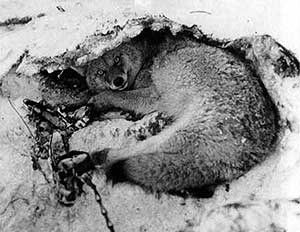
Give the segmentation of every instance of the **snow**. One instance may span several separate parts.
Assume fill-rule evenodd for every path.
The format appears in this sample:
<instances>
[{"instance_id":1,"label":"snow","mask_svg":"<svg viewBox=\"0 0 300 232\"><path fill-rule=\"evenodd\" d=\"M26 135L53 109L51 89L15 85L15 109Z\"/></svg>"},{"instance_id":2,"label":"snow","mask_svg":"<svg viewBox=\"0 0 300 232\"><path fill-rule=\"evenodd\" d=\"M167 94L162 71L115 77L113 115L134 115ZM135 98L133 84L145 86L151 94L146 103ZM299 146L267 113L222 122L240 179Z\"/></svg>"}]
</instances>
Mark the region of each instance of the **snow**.
<instances>
[{"instance_id":1,"label":"snow","mask_svg":"<svg viewBox=\"0 0 300 232\"><path fill-rule=\"evenodd\" d=\"M127 20L147 14L163 14L180 24L190 25L197 24L203 32L219 39L227 38L232 39L257 34L269 34L300 58L300 23L299 16L300 2L296 0L267 0L263 1L255 0L214 0L185 1L131 0L110 1L84 0L30 0L26 1L16 0L0 0L0 22L15 17L33 16L33 20L25 25L18 25L12 28L0 27L0 80L4 80L2 90L6 89L5 96L11 95L13 103L24 118L26 113L22 106L22 98L27 97L34 99L40 98L36 82L11 77L14 81L7 84L4 76L27 49L31 57L42 59L61 55L63 52L75 50L76 46L91 37L94 33L111 30L114 24L109 22L117 21L119 25L124 26ZM201 220L204 211L207 216L212 208L239 201L243 202L255 198L265 211L267 206L259 200L264 199L276 201L283 205L281 214L289 213L286 221L287 231L299 231L298 205L288 200L300 197L300 187L298 183L300 178L300 154L298 144L300 140L300 85L299 78L271 79L264 80L268 89L285 107L281 109L281 115L290 121L292 130L286 130L275 153L268 159L245 175L231 183L229 193L220 185L212 199L196 201L190 199L182 203L182 199L164 195L159 201L151 195L145 194L140 188L125 185L113 187L106 185L101 177L95 178L109 212L119 231L173 231L187 225L186 221L200 225L199 229L205 229ZM29 137L29 133L6 99L1 96L0 101L0 177L0 213L5 212L0 218L0 227L18 232L22 227L32 231L61 229L63 231L92 231L105 230L105 226L91 192L80 199L78 203L69 210L52 204L55 200L46 198L53 195L51 189L44 187L45 181L40 173L32 170L29 151L33 141ZM31 64L32 60L25 60L16 70L23 75L33 75L41 68ZM73 136L74 145L85 147L85 143L79 144L83 131ZM104 43L96 46L94 51L96 55L101 53L101 49L108 45ZM120 42L125 35L119 35L112 46ZM89 146L99 135L87 138ZM7 207L9 202L17 198L22 199L15 202L12 207ZM115 124L126 129L127 124L121 121ZM105 125L103 130L111 131L113 127ZM209 218L210 225L214 225L216 218ZM140 28L137 26L131 33L138 33ZM36 226L29 218L37 219ZM29 206L23 199L31 199ZM63 7L64 12L58 10L57 6ZM196 226L189 231L198 231ZM46 16L38 17L42 12ZM104 143L110 143L108 138ZM32 191L36 185L36 192ZM39 217L35 212L40 212Z\"/></svg>"}]
</instances>

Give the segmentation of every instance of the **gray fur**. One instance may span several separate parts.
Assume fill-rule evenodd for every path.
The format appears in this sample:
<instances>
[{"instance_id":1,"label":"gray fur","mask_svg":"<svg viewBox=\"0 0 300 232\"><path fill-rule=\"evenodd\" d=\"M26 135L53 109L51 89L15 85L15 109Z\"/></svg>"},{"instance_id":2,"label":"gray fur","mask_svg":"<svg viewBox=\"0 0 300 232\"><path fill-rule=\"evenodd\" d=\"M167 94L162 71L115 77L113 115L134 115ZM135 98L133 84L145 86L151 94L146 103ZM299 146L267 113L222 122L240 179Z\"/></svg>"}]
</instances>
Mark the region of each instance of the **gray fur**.
<instances>
[{"instance_id":1,"label":"gray fur","mask_svg":"<svg viewBox=\"0 0 300 232\"><path fill-rule=\"evenodd\" d=\"M230 180L239 176L264 159L271 152L273 144L276 138L277 126L277 117L275 107L260 81L245 64L226 51L213 47L188 41L184 42L184 46L170 46L169 50L160 52L154 60L151 72L152 83L146 88L115 92L107 90L100 91L90 101L100 110L112 106L144 114L154 111L162 112L174 119L173 123L160 133L139 143L134 147L125 148L118 150L110 150L107 155L106 166L108 177L116 181L128 181L142 186L146 189L159 192L176 191L192 188L199 188L203 186ZM129 58L131 53L140 55L146 54L146 51L140 52L133 46L126 46L126 52ZM88 74L88 80L101 79L91 70ZM145 57L138 57L141 62L127 61L141 65ZM98 69L94 65L93 69Z\"/></svg>"}]
</instances>

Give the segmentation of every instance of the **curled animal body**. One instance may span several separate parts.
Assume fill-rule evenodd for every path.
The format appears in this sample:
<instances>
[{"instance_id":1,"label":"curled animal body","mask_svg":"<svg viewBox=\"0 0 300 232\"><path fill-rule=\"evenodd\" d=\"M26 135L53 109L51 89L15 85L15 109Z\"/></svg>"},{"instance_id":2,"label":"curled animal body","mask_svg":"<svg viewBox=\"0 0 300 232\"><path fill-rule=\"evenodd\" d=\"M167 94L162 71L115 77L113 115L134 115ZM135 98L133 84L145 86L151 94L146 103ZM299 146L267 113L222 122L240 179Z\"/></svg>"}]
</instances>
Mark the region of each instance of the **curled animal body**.
<instances>
[{"instance_id":1,"label":"curled animal body","mask_svg":"<svg viewBox=\"0 0 300 232\"><path fill-rule=\"evenodd\" d=\"M108 178L115 182L128 182L137 184L150 191L161 192L180 191L186 189L195 189L212 184L229 181L243 174L256 164L264 160L271 151L277 136L278 120L276 108L260 80L248 66L232 54L220 48L202 43L187 37L177 37L168 34L156 44L152 44L151 40L146 40L124 43L91 62L86 74L89 87L96 93L89 101L98 112L112 108L117 108L143 115L156 111L162 113L172 120L171 124L158 134L143 141L134 146L91 153L91 159L104 167ZM151 82L148 77L140 76L145 70L145 63L149 62L149 56L153 59L149 69Z\"/></svg>"}]
</instances>

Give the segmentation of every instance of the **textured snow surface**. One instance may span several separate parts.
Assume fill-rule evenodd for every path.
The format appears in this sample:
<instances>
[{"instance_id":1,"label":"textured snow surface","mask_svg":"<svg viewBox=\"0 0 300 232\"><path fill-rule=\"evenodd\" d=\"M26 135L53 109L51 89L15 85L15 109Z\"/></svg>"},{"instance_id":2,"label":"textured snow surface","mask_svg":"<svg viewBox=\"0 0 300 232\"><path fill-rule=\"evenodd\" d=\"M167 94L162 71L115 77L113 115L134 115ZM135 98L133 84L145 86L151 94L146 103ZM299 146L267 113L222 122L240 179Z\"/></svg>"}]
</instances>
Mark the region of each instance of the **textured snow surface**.
<instances>
[{"instance_id":1,"label":"textured snow surface","mask_svg":"<svg viewBox=\"0 0 300 232\"><path fill-rule=\"evenodd\" d=\"M85 0L78 1L38 0L19 1L0 0L0 23L11 18L33 17L29 23L6 27L0 26L0 78L3 82L2 94L11 97L14 105L23 117L27 114L22 105L22 98L40 99L37 82L31 75L39 72L42 67L51 70L65 67L68 56L75 60L77 65L103 53L103 49L114 47L124 39L138 34L143 27L139 24L125 24L128 20L151 14L163 13L178 24L171 24L174 33L180 29L180 24L192 25L196 23L205 34L213 33L213 37L221 39L226 38L232 39L255 34L270 34L283 45L294 52L300 58L300 20L296 18L295 9L299 9L299 3L295 1L240 1L236 0L226 1L167 1L137 0L108 1ZM271 95L283 105L280 109L281 116L291 122L291 129L284 132L277 151L263 163L230 184L229 192L223 186L219 186L213 198L200 200L190 199L184 200L180 198L166 195L158 199L135 186L123 185L113 187L106 185L101 175L95 175L93 180L96 184L117 231L178 231L186 228L186 231L224 231L285 231L300 231L300 206L297 201L289 201L300 197L300 150L298 144L300 140L300 84L299 77L288 77L283 79L273 74L273 70L267 65L260 70L264 82ZM26 128L5 97L0 97L0 231L107 231L105 224L90 188L85 187L86 194L80 197L73 207L67 208L58 204L51 186L39 171L33 171L30 157L31 147L34 142ZM97 123L73 135L71 142L72 149L90 150L97 144L98 148L125 143L120 136L114 137L116 129L125 130L132 124L123 120L111 120L113 121ZM113 30L115 25L119 25L122 30L110 40L95 41L100 32L105 33ZM21 76L16 76L13 71L8 81L6 74L25 52L28 51L16 71ZM49 164L45 161L42 166L48 179L52 180ZM81 51L91 51L87 56ZM203 10L209 13L194 12ZM75 49L80 44L81 49ZM228 206L224 204L237 203Z\"/></svg>"}]
</instances>

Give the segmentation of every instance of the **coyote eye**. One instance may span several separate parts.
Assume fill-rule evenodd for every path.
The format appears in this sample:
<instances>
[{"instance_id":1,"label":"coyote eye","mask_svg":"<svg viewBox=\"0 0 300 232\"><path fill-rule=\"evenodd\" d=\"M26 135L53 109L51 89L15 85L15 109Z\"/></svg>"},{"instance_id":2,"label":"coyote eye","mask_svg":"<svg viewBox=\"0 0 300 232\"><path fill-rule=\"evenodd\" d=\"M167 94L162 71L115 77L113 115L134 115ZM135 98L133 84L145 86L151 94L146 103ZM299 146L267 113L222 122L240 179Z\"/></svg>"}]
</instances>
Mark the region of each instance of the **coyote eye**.
<instances>
[{"instance_id":1,"label":"coyote eye","mask_svg":"<svg viewBox=\"0 0 300 232\"><path fill-rule=\"evenodd\" d=\"M121 60L120 57L121 56L116 56L114 59L115 64L119 64Z\"/></svg>"},{"instance_id":2,"label":"coyote eye","mask_svg":"<svg viewBox=\"0 0 300 232\"><path fill-rule=\"evenodd\" d=\"M97 74L101 76L104 75L105 72L103 72L105 71L101 69L97 71Z\"/></svg>"}]
</instances>

